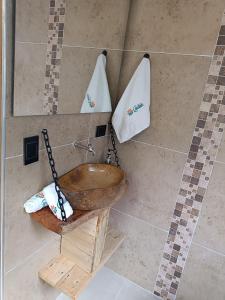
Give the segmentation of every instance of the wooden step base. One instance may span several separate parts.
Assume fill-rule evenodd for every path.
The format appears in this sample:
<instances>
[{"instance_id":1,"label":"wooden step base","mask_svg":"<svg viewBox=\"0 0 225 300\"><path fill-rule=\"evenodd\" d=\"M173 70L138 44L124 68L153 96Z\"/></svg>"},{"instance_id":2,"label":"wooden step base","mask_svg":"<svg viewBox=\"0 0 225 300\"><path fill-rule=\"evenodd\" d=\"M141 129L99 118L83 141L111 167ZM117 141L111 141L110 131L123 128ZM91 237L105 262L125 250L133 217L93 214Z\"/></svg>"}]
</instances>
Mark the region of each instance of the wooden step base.
<instances>
[{"instance_id":1,"label":"wooden step base","mask_svg":"<svg viewBox=\"0 0 225 300\"><path fill-rule=\"evenodd\" d=\"M118 248L124 240L124 236L120 233L114 230L110 230L106 237L105 245L100 264L98 266L94 272L90 273L85 271L68 258L62 255L59 256L50 261L44 268L39 271L39 277L53 287L57 289L70 297L75 300L83 290L91 279L95 276L96 272L105 264L112 255Z\"/></svg>"}]
</instances>

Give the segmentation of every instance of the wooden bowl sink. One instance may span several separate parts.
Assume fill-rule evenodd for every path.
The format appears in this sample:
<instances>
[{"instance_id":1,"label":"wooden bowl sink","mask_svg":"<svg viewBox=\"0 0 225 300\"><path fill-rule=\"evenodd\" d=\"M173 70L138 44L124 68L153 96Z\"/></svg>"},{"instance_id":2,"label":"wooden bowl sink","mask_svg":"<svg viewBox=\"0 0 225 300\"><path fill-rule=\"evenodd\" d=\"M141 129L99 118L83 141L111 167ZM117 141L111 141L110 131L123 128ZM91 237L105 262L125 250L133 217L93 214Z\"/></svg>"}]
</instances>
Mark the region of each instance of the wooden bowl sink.
<instances>
[{"instance_id":1,"label":"wooden bowl sink","mask_svg":"<svg viewBox=\"0 0 225 300\"><path fill-rule=\"evenodd\" d=\"M127 182L125 177L125 173L119 168L107 164L90 163L86 164L82 164L78 166L72 170L61 177L60 177L59 181L61 189L74 209L83 210L89 210L100 209L112 206L115 202L119 200L125 192L127 188Z\"/></svg>"}]
</instances>

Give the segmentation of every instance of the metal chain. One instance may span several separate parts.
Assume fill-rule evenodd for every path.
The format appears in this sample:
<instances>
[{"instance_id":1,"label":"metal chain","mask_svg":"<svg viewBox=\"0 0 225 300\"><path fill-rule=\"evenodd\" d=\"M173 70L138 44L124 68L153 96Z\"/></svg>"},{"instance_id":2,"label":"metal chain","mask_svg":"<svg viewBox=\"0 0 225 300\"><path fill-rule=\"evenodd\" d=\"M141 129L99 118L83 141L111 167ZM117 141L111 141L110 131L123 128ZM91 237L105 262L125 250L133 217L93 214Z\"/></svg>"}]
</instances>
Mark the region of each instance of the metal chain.
<instances>
[{"instance_id":1,"label":"metal chain","mask_svg":"<svg viewBox=\"0 0 225 300\"><path fill-rule=\"evenodd\" d=\"M49 163L51 168L52 174L53 179L55 184L55 188L58 198L58 202L61 212L62 220L65 221L66 221L66 214L64 209L63 200L62 194L65 195L61 192L60 187L58 180L58 175L55 168L55 162L52 155L52 150L49 142L49 138L47 129L43 129L42 132L44 138L46 150L48 155Z\"/></svg>"},{"instance_id":2,"label":"metal chain","mask_svg":"<svg viewBox=\"0 0 225 300\"><path fill-rule=\"evenodd\" d=\"M116 162L117 167L120 167L119 161L118 152L116 148L116 144L114 136L114 130L111 122L109 122L108 125L109 125L109 129L111 140L112 145L113 149L109 149L109 151L111 150L114 154L115 164Z\"/></svg>"}]
</instances>

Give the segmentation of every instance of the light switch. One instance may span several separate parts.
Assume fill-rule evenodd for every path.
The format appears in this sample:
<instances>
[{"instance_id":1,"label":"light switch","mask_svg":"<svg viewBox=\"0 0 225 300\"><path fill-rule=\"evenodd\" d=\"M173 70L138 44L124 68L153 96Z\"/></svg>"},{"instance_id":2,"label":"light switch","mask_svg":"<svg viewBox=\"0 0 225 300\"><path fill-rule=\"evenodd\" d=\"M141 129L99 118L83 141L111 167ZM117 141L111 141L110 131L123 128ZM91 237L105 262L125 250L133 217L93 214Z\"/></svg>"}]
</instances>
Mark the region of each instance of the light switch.
<instances>
[{"instance_id":1,"label":"light switch","mask_svg":"<svg viewBox=\"0 0 225 300\"><path fill-rule=\"evenodd\" d=\"M105 136L106 132L107 125L100 125L96 127L96 135L94 136L98 137Z\"/></svg>"},{"instance_id":2,"label":"light switch","mask_svg":"<svg viewBox=\"0 0 225 300\"><path fill-rule=\"evenodd\" d=\"M30 137L24 138L24 165L27 165L35 162L39 160L39 136L34 136Z\"/></svg>"}]
</instances>

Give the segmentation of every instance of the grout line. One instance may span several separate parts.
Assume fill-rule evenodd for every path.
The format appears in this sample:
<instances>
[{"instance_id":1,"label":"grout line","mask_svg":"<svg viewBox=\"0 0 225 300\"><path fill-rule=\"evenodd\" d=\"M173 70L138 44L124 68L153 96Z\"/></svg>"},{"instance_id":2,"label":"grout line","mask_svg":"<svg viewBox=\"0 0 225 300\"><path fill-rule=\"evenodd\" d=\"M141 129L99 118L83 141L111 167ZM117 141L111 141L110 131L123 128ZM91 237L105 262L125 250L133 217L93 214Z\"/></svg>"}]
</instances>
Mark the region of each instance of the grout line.
<instances>
[{"instance_id":1,"label":"grout line","mask_svg":"<svg viewBox=\"0 0 225 300\"><path fill-rule=\"evenodd\" d=\"M118 210L114 208L110 208L113 210L122 215L126 216L130 218L132 218L142 223L151 227L155 229L157 229L163 232L168 234L169 232L169 231L159 227L148 222L139 218L128 214Z\"/></svg>"},{"instance_id":2,"label":"grout line","mask_svg":"<svg viewBox=\"0 0 225 300\"><path fill-rule=\"evenodd\" d=\"M118 51L123 52L123 49L119 48L115 48L101 47L86 46L80 45L75 45L63 44L63 47L74 48L90 49L97 50L105 50L114 51Z\"/></svg>"},{"instance_id":3,"label":"grout line","mask_svg":"<svg viewBox=\"0 0 225 300\"><path fill-rule=\"evenodd\" d=\"M189 154L185 152L184 152L169 148L157 145L144 142L133 139L129 140L132 141L136 143L144 144L145 145L154 147L159 148L164 150L168 150L169 151L174 152L185 155L186 156Z\"/></svg>"},{"instance_id":4,"label":"grout line","mask_svg":"<svg viewBox=\"0 0 225 300\"><path fill-rule=\"evenodd\" d=\"M22 266L27 262L34 256L41 251L46 247L52 243L53 242L58 240L55 238L51 238L51 240L50 240L43 245L38 249L36 250L31 254L24 259L24 260L13 267L6 272L5 271L5 275L6 277L9 273Z\"/></svg>"},{"instance_id":5,"label":"grout line","mask_svg":"<svg viewBox=\"0 0 225 300\"><path fill-rule=\"evenodd\" d=\"M124 52L133 52L142 53L146 53L146 52L150 54L158 54L173 55L190 56L202 57L206 57L211 58L213 57L213 54L209 55L210 54L199 54L189 53L173 52L157 51L152 51L149 49L142 50L134 49L123 49Z\"/></svg>"},{"instance_id":6,"label":"grout line","mask_svg":"<svg viewBox=\"0 0 225 300\"><path fill-rule=\"evenodd\" d=\"M52 147L52 149L58 149L69 146L73 145L73 143L67 143L69 144L65 144ZM42 148L38 151L41 152L46 151L46 149L44 148Z\"/></svg>"},{"instance_id":7,"label":"grout line","mask_svg":"<svg viewBox=\"0 0 225 300\"><path fill-rule=\"evenodd\" d=\"M218 160L213 161L216 163L225 165L225 162Z\"/></svg>"},{"instance_id":8,"label":"grout line","mask_svg":"<svg viewBox=\"0 0 225 300\"><path fill-rule=\"evenodd\" d=\"M74 141L71 143L61 145L53 146L52 149L57 149L69 146L73 146ZM18 154L20 155L10 156L6 157L5 159L7 160L16 158L21 157L24 155L22 154ZM81 140L77 140L75 141L82 142L86 141L89 139L87 138ZM41 148L40 150L39 148L39 153L45 151L45 148Z\"/></svg>"},{"instance_id":9,"label":"grout line","mask_svg":"<svg viewBox=\"0 0 225 300\"><path fill-rule=\"evenodd\" d=\"M15 158L22 157L24 155L22 154L18 154L20 155L10 156L5 158L5 160L14 159Z\"/></svg>"},{"instance_id":10,"label":"grout line","mask_svg":"<svg viewBox=\"0 0 225 300\"><path fill-rule=\"evenodd\" d=\"M157 51L153 51L149 49L142 50L138 49L123 49L119 48L99 47L89 46L79 45L75 45L63 44L63 47L74 48L92 49L101 50L105 49L106 50L112 51L129 52L140 53L144 53L148 52L150 54L158 54L173 55L188 56L201 57L205 57L212 58L213 56L213 54L201 54L189 53L173 52ZM16 43L20 44L47 45L47 42L39 42L21 41L16 41Z\"/></svg>"},{"instance_id":11,"label":"grout line","mask_svg":"<svg viewBox=\"0 0 225 300\"><path fill-rule=\"evenodd\" d=\"M191 243L206 250L208 250L208 251L213 253L219 256L225 257L225 253L223 253L219 251L215 250L211 248L209 248L203 245L196 242L193 242Z\"/></svg>"},{"instance_id":12,"label":"grout line","mask_svg":"<svg viewBox=\"0 0 225 300\"><path fill-rule=\"evenodd\" d=\"M16 43L20 44L24 44L39 45L47 45L47 42L37 42L23 41L16 41Z\"/></svg>"},{"instance_id":13,"label":"grout line","mask_svg":"<svg viewBox=\"0 0 225 300\"><path fill-rule=\"evenodd\" d=\"M157 229L163 232L168 234L169 232L169 230L166 230L162 228L152 224L147 221L143 220L139 218L128 214L118 210L114 208L111 209L122 215L126 216L130 218L132 218L142 223L146 224L151 227L155 229ZM218 255L219 256L225 257L225 253L223 253L214 249L207 247L201 244L196 242L193 242L191 243L197 246L207 250L213 253Z\"/></svg>"},{"instance_id":14,"label":"grout line","mask_svg":"<svg viewBox=\"0 0 225 300\"><path fill-rule=\"evenodd\" d=\"M108 135L104 135L106 136L98 137L93 137L87 138L80 140L75 140L75 141L80 142L84 142L89 140L89 139L93 140L101 138L108 137ZM57 149L69 146L73 146L74 142L74 140L72 143L65 144L61 145L53 146L52 149ZM7 160L16 158L21 157L24 155L22 154L17 154L19 155L9 156L5 158ZM39 153L45 151L45 148L41 148L39 151Z\"/></svg>"},{"instance_id":15,"label":"grout line","mask_svg":"<svg viewBox=\"0 0 225 300\"><path fill-rule=\"evenodd\" d=\"M72 142L72 146L74 143L75 142L84 142L89 140L89 137L85 137L87 138L80 140L76 140Z\"/></svg>"},{"instance_id":16,"label":"grout line","mask_svg":"<svg viewBox=\"0 0 225 300\"><path fill-rule=\"evenodd\" d=\"M100 47L89 46L79 45L74 45L64 44L61 46L71 48L79 48L88 49L105 50L103 49L107 50L114 51L119 51L123 52L123 49L119 48ZM16 43L21 44L39 45L46 45L49 43L45 42L38 42L22 41L16 41Z\"/></svg>"}]
</instances>

